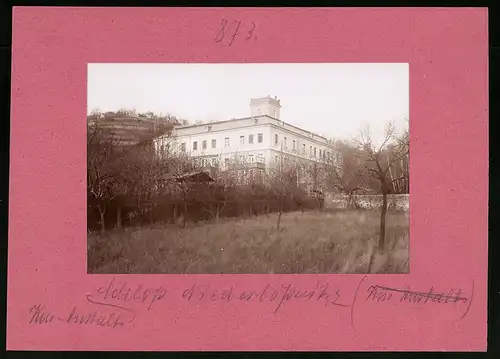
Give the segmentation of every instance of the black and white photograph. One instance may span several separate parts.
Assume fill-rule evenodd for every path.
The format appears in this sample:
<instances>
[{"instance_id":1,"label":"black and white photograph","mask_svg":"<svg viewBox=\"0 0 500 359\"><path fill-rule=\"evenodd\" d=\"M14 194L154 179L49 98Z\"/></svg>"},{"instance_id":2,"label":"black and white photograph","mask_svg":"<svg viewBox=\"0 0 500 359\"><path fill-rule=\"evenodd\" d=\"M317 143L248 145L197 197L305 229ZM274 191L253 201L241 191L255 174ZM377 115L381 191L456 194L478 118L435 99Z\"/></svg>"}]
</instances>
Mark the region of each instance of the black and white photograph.
<instances>
[{"instance_id":1,"label":"black and white photograph","mask_svg":"<svg viewBox=\"0 0 500 359\"><path fill-rule=\"evenodd\" d=\"M407 63L278 63L204 64L90 63L87 71L87 273L112 274L248 274L409 273L409 67Z\"/></svg>"}]
</instances>

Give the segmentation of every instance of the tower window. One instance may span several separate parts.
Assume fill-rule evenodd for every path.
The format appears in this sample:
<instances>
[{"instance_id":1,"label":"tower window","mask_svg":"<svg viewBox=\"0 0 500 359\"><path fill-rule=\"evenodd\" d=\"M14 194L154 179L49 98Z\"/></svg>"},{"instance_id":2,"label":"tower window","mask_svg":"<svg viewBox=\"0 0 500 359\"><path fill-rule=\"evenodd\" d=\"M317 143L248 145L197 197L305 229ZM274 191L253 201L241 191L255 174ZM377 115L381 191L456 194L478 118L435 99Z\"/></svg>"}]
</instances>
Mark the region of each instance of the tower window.
<instances>
[{"instance_id":1,"label":"tower window","mask_svg":"<svg viewBox=\"0 0 500 359\"><path fill-rule=\"evenodd\" d=\"M250 135L249 136L249 144L253 144L254 142L254 135L252 134Z\"/></svg>"},{"instance_id":2,"label":"tower window","mask_svg":"<svg viewBox=\"0 0 500 359\"><path fill-rule=\"evenodd\" d=\"M240 145L243 145L244 143L245 136L240 136Z\"/></svg>"},{"instance_id":3,"label":"tower window","mask_svg":"<svg viewBox=\"0 0 500 359\"><path fill-rule=\"evenodd\" d=\"M258 135L258 142L261 143L263 142L263 134L261 133L259 134Z\"/></svg>"},{"instance_id":4,"label":"tower window","mask_svg":"<svg viewBox=\"0 0 500 359\"><path fill-rule=\"evenodd\" d=\"M193 144L193 150L196 151L197 149L197 141L194 141Z\"/></svg>"},{"instance_id":5,"label":"tower window","mask_svg":"<svg viewBox=\"0 0 500 359\"><path fill-rule=\"evenodd\" d=\"M275 144L278 144L278 134L275 134Z\"/></svg>"},{"instance_id":6,"label":"tower window","mask_svg":"<svg viewBox=\"0 0 500 359\"><path fill-rule=\"evenodd\" d=\"M216 139L212 139L211 143L211 147L214 148L216 148Z\"/></svg>"},{"instance_id":7,"label":"tower window","mask_svg":"<svg viewBox=\"0 0 500 359\"><path fill-rule=\"evenodd\" d=\"M202 144L202 148L203 150L207 149L207 141L205 140L203 140Z\"/></svg>"}]
</instances>

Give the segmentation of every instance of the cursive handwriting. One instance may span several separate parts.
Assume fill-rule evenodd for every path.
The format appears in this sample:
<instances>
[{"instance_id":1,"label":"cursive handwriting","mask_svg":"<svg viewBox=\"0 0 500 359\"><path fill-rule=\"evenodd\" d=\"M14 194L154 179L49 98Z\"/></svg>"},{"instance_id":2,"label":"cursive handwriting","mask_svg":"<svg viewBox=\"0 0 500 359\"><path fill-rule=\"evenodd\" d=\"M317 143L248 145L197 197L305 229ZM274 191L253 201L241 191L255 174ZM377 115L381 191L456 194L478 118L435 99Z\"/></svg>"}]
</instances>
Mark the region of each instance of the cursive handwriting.
<instances>
[{"instance_id":1,"label":"cursive handwriting","mask_svg":"<svg viewBox=\"0 0 500 359\"><path fill-rule=\"evenodd\" d=\"M247 41L253 39L255 43L257 39L254 33L255 31L256 25L253 21L250 25L245 24L241 21L237 20L231 22L226 19L222 19L220 25L219 31L215 37L215 43L224 43L224 39L227 45L230 47L238 36L243 36L244 40Z\"/></svg>"},{"instance_id":2,"label":"cursive handwriting","mask_svg":"<svg viewBox=\"0 0 500 359\"><path fill-rule=\"evenodd\" d=\"M274 313L278 312L286 302L300 299L308 301L322 302L326 306L331 305L343 307L350 307L340 302L341 294L339 289L329 290L329 283L318 283L315 288L311 290L298 288L292 284L286 284L276 287L269 284L258 290L242 291L236 292L232 286L225 289L214 289L211 284L205 285L194 285L184 290L182 297L187 300L208 301L214 302L217 301L229 301L233 300L246 301L271 302L275 303Z\"/></svg>"},{"instance_id":3,"label":"cursive handwriting","mask_svg":"<svg viewBox=\"0 0 500 359\"><path fill-rule=\"evenodd\" d=\"M107 286L97 288L97 295L87 295L87 300L93 304L98 304L112 306L122 309L127 309L119 305L106 303L106 301L112 301L122 303L128 303L132 302L139 303L144 303L148 304L148 311L151 310L156 302L164 298L167 292L162 286L155 288L150 287L146 288L141 285L134 287L127 286L127 282L117 283L114 277Z\"/></svg>"},{"instance_id":4,"label":"cursive handwriting","mask_svg":"<svg viewBox=\"0 0 500 359\"><path fill-rule=\"evenodd\" d=\"M132 313L132 316L127 319L127 313L119 310L106 313L95 310L87 311L79 311L75 305L67 315L61 316L56 315L46 309L43 305L38 304L32 306L29 310L29 324L50 324L54 322L61 322L67 324L88 325L92 325L111 328L122 327L127 323L132 322L135 318L135 314Z\"/></svg>"},{"instance_id":5,"label":"cursive handwriting","mask_svg":"<svg viewBox=\"0 0 500 359\"><path fill-rule=\"evenodd\" d=\"M394 296L398 297L400 302L415 303L423 303L421 304L433 303L444 304L461 302L465 302L469 299L462 296L462 289L455 290L453 289L449 290L447 294L434 292L434 288L432 286L428 292L420 292L408 290L385 287L377 285L368 287L366 300L371 300L379 302L387 301L391 300Z\"/></svg>"},{"instance_id":6,"label":"cursive handwriting","mask_svg":"<svg viewBox=\"0 0 500 359\"><path fill-rule=\"evenodd\" d=\"M29 310L30 320L29 318L29 323L32 324L47 324L51 323L56 319L57 321L57 319L61 320L61 319L52 313L45 310L44 306L37 304L38 305L33 305Z\"/></svg>"},{"instance_id":7,"label":"cursive handwriting","mask_svg":"<svg viewBox=\"0 0 500 359\"><path fill-rule=\"evenodd\" d=\"M317 282L315 287L306 288L300 287L292 283L278 284L266 284L254 289L238 289L234 286L223 288L216 287L211 284L199 284L195 283L176 294L181 294L184 300L209 303L214 302L226 303L231 301L260 303L272 307L273 313L277 313L289 303L293 301L303 304L318 303L327 307L349 308L351 325L355 332L354 317L355 307L359 306L364 295L364 300L376 303L395 302L405 305L439 305L465 303L460 319L464 318L469 311L474 295L474 280L472 284L470 296L466 296L461 288L451 289L446 292L436 291L432 285L428 291L418 291L410 289L400 289L377 285L372 285L367 288L365 296L362 284L369 277L363 276L358 284L354 293L341 291L338 287L332 286L327 282ZM86 295L87 302L91 305L89 309L73 305L70 310L61 316L39 304L31 306L28 313L29 323L35 325L49 325L55 323L64 323L68 325L85 325L112 328L119 328L133 322L136 317L135 309L128 308L132 303L141 304L149 311L159 302L166 297L167 291L163 286L153 287L146 287L142 285L130 286L124 281L120 281L113 278L109 283L98 288L95 293Z\"/></svg>"}]
</instances>

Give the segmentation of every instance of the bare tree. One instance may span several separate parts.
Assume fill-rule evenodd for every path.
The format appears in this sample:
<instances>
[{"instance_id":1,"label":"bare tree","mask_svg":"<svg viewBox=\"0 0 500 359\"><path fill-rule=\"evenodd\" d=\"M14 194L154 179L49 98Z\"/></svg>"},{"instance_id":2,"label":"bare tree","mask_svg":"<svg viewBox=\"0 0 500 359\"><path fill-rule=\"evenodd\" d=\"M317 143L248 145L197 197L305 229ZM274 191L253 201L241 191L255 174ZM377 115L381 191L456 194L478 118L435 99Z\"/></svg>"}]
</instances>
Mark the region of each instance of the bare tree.
<instances>
[{"instance_id":1,"label":"bare tree","mask_svg":"<svg viewBox=\"0 0 500 359\"><path fill-rule=\"evenodd\" d=\"M322 162L322 169L325 174L324 179L326 189L330 191L340 193L347 196L347 206L351 208L354 204L354 195L360 192L366 192L368 189L366 178L363 169L363 163L360 154L360 149L354 145L346 141L332 141L330 155L325 157Z\"/></svg>"},{"instance_id":2,"label":"bare tree","mask_svg":"<svg viewBox=\"0 0 500 359\"><path fill-rule=\"evenodd\" d=\"M399 144L394 144L396 137L396 131L394 122L388 122L385 129L385 133L382 141L379 145L375 145L372 140L370 128L368 126L362 130L356 141L363 151L364 159L364 170L367 175L377 180L379 184L379 192L382 196L382 207L380 221L380 231L378 248L383 251L385 247L385 226L388 203L387 197L392 187L392 183L398 179L391 179L389 173L391 167L404 156L408 155L409 143Z\"/></svg>"},{"instance_id":3,"label":"bare tree","mask_svg":"<svg viewBox=\"0 0 500 359\"><path fill-rule=\"evenodd\" d=\"M402 151L401 156L398 160L394 161L392 165L389 170L394 193L402 193L409 194L409 139L410 141L409 132L409 125L399 136L395 136L395 145L394 143L395 150L401 149ZM406 120L407 125L409 120ZM389 157L387 160L390 161Z\"/></svg>"},{"instance_id":4,"label":"bare tree","mask_svg":"<svg viewBox=\"0 0 500 359\"><path fill-rule=\"evenodd\" d=\"M207 171L213 180L213 182L205 182L201 188L202 192L199 199L203 201L203 210L210 214L213 220L217 223L219 220L221 214L227 203L231 193L235 186L235 180L230 176L230 172L222 167L221 162L222 156L220 155L215 158L215 161L211 161L204 167Z\"/></svg>"},{"instance_id":5,"label":"bare tree","mask_svg":"<svg viewBox=\"0 0 500 359\"><path fill-rule=\"evenodd\" d=\"M118 157L118 143L115 137L104 132L98 121L94 121L88 124L87 147L87 189L89 197L99 210L101 227L101 231L105 233L105 215L109 202L114 199L116 187L116 172L114 164Z\"/></svg>"},{"instance_id":6,"label":"bare tree","mask_svg":"<svg viewBox=\"0 0 500 359\"><path fill-rule=\"evenodd\" d=\"M190 179L190 176L201 170L198 162L184 153L178 152L176 156L171 159L171 175L170 177L175 185L173 186L174 193L179 195L183 207L182 220L182 227L185 228L187 223L188 209L188 204L191 200L191 194L193 191L193 184ZM174 212L174 217L176 217L177 212L177 208L176 206Z\"/></svg>"},{"instance_id":7,"label":"bare tree","mask_svg":"<svg viewBox=\"0 0 500 359\"><path fill-rule=\"evenodd\" d=\"M270 187L271 192L276 199L278 206L277 229L278 231L280 228L280 224L282 215L286 201L292 197L294 190L298 188L297 181L297 165L294 161L290 161L288 157L283 152L283 148L281 148L279 159L275 164L268 169L267 176L267 182Z\"/></svg>"}]
</instances>

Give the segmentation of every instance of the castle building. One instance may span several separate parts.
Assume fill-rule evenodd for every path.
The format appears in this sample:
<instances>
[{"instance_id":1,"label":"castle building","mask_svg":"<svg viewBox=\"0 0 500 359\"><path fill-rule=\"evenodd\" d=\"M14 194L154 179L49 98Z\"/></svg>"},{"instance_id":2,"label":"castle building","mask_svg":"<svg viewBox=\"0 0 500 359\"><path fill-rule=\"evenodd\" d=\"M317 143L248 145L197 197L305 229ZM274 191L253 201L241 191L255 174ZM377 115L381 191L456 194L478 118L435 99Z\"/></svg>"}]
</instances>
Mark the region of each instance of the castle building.
<instances>
[{"instance_id":1,"label":"castle building","mask_svg":"<svg viewBox=\"0 0 500 359\"><path fill-rule=\"evenodd\" d=\"M283 160L298 161L305 163L320 163L332 155L328 139L324 137L286 122L280 118L281 100L268 96L261 98L253 98L250 102L250 116L248 117L196 125L176 126L172 134L178 150L182 151L200 161L200 166L221 166L226 169L231 163L237 163L241 168L263 170L278 163ZM165 136L157 139L156 146L158 152L165 151L167 140Z\"/></svg>"}]
</instances>

